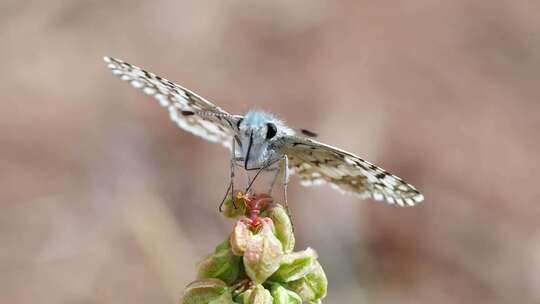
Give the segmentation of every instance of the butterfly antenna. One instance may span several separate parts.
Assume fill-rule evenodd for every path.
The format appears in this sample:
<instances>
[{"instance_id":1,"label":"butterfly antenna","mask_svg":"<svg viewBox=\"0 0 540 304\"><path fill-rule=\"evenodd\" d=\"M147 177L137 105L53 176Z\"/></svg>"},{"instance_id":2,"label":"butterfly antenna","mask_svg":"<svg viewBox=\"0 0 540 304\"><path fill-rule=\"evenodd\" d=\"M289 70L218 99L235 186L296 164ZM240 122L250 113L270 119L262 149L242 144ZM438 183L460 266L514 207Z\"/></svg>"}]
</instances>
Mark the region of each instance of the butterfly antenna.
<instances>
[{"instance_id":1,"label":"butterfly antenna","mask_svg":"<svg viewBox=\"0 0 540 304\"><path fill-rule=\"evenodd\" d=\"M192 116L196 115L202 117L216 117L232 119L234 117L233 116L229 114L210 112L212 111L204 111L194 110L196 111L188 110L181 110L181 114L184 116Z\"/></svg>"}]
</instances>

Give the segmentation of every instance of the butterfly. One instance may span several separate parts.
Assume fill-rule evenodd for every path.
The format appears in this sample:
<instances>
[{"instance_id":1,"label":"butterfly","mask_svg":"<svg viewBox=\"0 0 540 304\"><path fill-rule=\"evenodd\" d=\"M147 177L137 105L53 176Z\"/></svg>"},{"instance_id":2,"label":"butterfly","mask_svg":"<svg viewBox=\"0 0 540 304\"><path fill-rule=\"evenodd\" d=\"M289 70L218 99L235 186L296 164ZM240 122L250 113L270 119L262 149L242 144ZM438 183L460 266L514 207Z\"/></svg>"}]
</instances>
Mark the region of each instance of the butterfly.
<instances>
[{"instance_id":1,"label":"butterfly","mask_svg":"<svg viewBox=\"0 0 540 304\"><path fill-rule=\"evenodd\" d=\"M156 99L160 105L168 110L170 118L181 128L211 142L220 143L231 151L231 183L227 192L233 191L234 167L242 167L246 170L257 170L257 174L263 171L283 172L285 187L288 182L289 176L294 174L298 176L302 184L307 186L327 184L344 193L352 194L364 199L368 198L402 206L412 206L423 201L424 197L418 190L400 178L369 162L351 153L314 140L315 133L305 130L298 131L289 127L281 120L272 114L261 110L250 110L244 115L233 115L193 92L175 83L123 61L110 57L103 57L112 74L129 83L136 88Z\"/></svg>"}]
</instances>

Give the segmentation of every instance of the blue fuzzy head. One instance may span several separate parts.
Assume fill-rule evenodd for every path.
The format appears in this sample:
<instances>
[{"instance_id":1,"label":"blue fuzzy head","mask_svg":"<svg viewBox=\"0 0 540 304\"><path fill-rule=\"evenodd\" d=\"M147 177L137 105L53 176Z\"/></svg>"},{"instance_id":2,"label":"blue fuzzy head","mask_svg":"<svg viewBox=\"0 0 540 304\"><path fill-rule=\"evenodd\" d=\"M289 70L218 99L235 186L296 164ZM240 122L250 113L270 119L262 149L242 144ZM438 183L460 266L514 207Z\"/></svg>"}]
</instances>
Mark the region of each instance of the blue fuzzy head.
<instances>
[{"instance_id":1,"label":"blue fuzzy head","mask_svg":"<svg viewBox=\"0 0 540 304\"><path fill-rule=\"evenodd\" d=\"M245 115L242 123L247 126L253 127L257 127L262 126L269 122L272 122L276 120L274 116L271 114L267 112L260 110L250 110Z\"/></svg>"},{"instance_id":2,"label":"blue fuzzy head","mask_svg":"<svg viewBox=\"0 0 540 304\"><path fill-rule=\"evenodd\" d=\"M239 125L240 137L246 139L246 140L250 137L252 137L252 142L257 144L261 144L271 139L277 135L278 128L279 127L275 124L279 122L273 115L267 112L260 110L250 110L249 113L248 111Z\"/></svg>"},{"instance_id":3,"label":"blue fuzzy head","mask_svg":"<svg viewBox=\"0 0 540 304\"><path fill-rule=\"evenodd\" d=\"M292 133L293 132L278 119L270 113L260 110L250 110L239 123L239 136L241 143L242 156L249 160L249 167L258 167L270 158L272 158L276 151L270 149L272 142L286 134Z\"/></svg>"}]
</instances>

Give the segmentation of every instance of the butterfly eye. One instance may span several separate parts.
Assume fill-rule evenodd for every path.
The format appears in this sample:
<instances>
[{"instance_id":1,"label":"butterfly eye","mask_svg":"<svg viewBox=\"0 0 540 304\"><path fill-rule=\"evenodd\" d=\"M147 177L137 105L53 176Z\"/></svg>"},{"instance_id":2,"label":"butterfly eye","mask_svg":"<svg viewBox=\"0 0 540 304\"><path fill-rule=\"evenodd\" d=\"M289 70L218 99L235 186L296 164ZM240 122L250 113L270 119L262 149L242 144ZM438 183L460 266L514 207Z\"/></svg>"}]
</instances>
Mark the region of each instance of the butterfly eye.
<instances>
[{"instance_id":1,"label":"butterfly eye","mask_svg":"<svg viewBox=\"0 0 540 304\"><path fill-rule=\"evenodd\" d=\"M274 137L277 133L277 129L275 125L272 123L267 123L267 130L266 139L270 139Z\"/></svg>"},{"instance_id":2,"label":"butterfly eye","mask_svg":"<svg viewBox=\"0 0 540 304\"><path fill-rule=\"evenodd\" d=\"M240 129L240 126L243 120L243 118L242 118L238 119L238 120L236 124L238 129Z\"/></svg>"}]
</instances>

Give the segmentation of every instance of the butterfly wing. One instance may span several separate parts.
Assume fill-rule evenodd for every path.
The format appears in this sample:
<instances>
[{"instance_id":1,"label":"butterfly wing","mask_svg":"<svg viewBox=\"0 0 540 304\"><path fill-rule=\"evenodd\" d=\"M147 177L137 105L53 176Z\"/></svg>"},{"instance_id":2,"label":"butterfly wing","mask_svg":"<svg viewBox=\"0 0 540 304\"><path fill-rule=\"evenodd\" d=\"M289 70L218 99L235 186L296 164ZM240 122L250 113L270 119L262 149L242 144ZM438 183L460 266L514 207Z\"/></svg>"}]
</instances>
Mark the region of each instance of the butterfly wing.
<instances>
[{"instance_id":1,"label":"butterfly wing","mask_svg":"<svg viewBox=\"0 0 540 304\"><path fill-rule=\"evenodd\" d=\"M280 151L288 156L290 170L299 176L303 185L307 186L328 183L342 192L351 193L363 198L369 198L403 206L412 206L424 200L423 195L411 185L407 183L400 178L350 153L310 139L294 136L285 136Z\"/></svg>"},{"instance_id":2,"label":"butterfly wing","mask_svg":"<svg viewBox=\"0 0 540 304\"><path fill-rule=\"evenodd\" d=\"M220 143L226 147L231 148L232 140L235 133L235 121L241 118L241 116L233 116L222 109L191 91L166 79L144 70L138 67L111 57L104 57L107 67L111 70L113 74L122 80L127 81L134 87L155 98L162 106L167 108L171 119L181 128L205 139L211 142ZM204 112L206 115L197 115L196 112Z\"/></svg>"}]
</instances>

